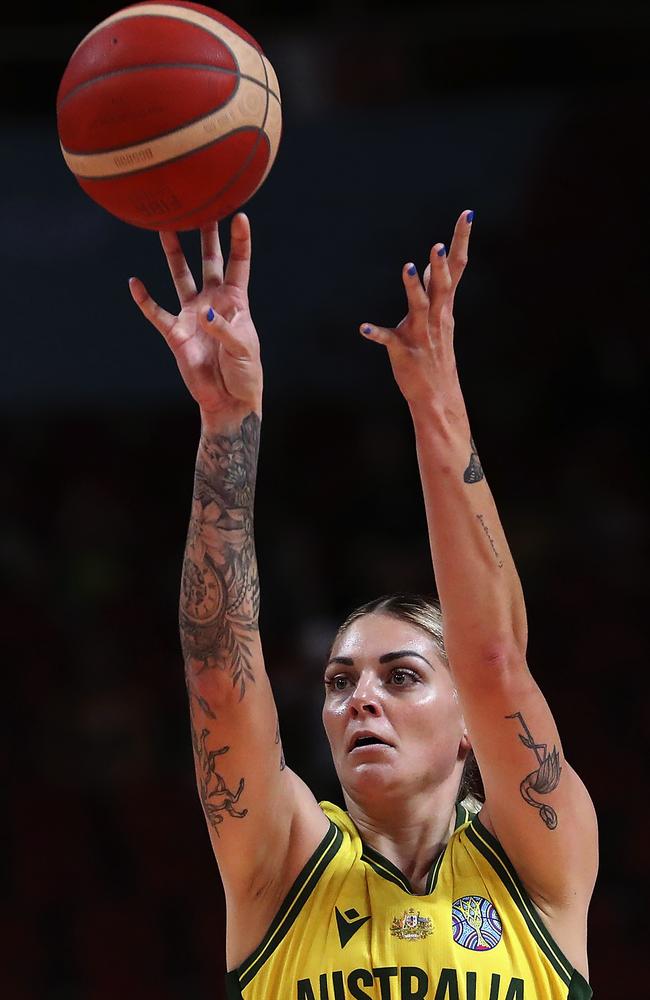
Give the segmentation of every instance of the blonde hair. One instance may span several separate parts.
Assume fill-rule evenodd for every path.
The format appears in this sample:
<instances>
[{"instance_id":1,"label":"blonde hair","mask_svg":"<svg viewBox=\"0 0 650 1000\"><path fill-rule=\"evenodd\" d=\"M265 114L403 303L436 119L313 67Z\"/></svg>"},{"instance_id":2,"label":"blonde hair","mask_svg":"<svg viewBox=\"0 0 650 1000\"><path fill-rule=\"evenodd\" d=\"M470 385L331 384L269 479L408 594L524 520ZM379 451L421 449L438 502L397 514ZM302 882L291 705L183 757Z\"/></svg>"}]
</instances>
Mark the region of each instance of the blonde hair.
<instances>
[{"instance_id":1,"label":"blonde hair","mask_svg":"<svg viewBox=\"0 0 650 1000\"><path fill-rule=\"evenodd\" d=\"M338 628L331 647L329 657L335 644L350 626L361 617L375 613L381 613L409 623L424 630L432 638L438 654L448 668L449 664L444 642L442 609L438 601L413 593L394 593L374 599L356 608L349 614ZM481 779L474 753L471 749L465 761L457 798L475 812L479 808L485 797Z\"/></svg>"}]
</instances>

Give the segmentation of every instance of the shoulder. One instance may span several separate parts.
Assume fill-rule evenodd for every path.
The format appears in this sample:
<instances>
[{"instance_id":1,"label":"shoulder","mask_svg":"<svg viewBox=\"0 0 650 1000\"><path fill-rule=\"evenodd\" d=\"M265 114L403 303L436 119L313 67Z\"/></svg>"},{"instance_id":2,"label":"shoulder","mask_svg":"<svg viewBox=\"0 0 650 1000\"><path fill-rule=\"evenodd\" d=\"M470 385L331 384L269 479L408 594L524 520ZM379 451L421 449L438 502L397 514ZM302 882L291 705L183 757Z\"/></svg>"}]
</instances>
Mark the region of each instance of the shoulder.
<instances>
[{"instance_id":1,"label":"shoulder","mask_svg":"<svg viewBox=\"0 0 650 1000\"><path fill-rule=\"evenodd\" d=\"M531 887L527 886L498 838L487 806L483 805L477 813L471 816L464 828L467 835L467 840L489 865L508 892L514 903L526 917L526 923L553 947L557 945L558 952L565 957L570 965L588 978L586 923L588 903L578 891L561 905L551 905L545 900L536 896Z\"/></svg>"}]
</instances>

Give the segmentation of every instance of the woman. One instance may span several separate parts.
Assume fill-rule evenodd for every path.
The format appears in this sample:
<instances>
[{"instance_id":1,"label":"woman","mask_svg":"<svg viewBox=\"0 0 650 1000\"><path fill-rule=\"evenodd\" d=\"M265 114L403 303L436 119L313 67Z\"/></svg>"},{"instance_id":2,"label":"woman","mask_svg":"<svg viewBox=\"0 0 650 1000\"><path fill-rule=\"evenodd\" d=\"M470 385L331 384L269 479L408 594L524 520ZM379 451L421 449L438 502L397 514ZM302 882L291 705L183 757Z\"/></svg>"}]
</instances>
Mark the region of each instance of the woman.
<instances>
[{"instance_id":1,"label":"woman","mask_svg":"<svg viewBox=\"0 0 650 1000\"><path fill-rule=\"evenodd\" d=\"M433 602L397 597L381 599L354 612L335 636L325 673L324 722L348 811L317 801L301 779L284 764L274 701L264 664L258 628L259 588L253 536L253 501L262 409L262 377L259 343L246 300L251 251L249 222L241 212L231 222L231 253L224 273L216 224L202 229L203 288L198 291L175 234L160 235L182 308L176 317L157 306L138 279L130 279L131 294L144 314L165 337L202 417L194 493L182 578L180 616L198 787L226 894L228 993L246 1000L346 1000L350 998L465 1000L521 1000L587 997L586 915L597 869L596 819L588 793L564 757L553 717L526 664L526 614L520 584L473 441L453 356L453 299L465 266L473 212L461 213L449 251L435 243L422 283L413 263L403 268L408 314L395 330L364 324L361 333L386 347L396 380L412 415L441 615ZM482 806L473 798L458 802L473 753L478 761L486 797Z\"/></svg>"}]
</instances>

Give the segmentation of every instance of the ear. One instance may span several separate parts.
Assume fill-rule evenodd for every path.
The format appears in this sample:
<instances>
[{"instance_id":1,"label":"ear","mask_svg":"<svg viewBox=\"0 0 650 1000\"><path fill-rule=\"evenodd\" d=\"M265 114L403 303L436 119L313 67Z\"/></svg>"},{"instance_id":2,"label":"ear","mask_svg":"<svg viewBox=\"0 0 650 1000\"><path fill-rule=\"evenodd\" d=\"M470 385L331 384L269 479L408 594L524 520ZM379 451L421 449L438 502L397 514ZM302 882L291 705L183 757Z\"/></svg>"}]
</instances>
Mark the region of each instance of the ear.
<instances>
[{"instance_id":1,"label":"ear","mask_svg":"<svg viewBox=\"0 0 650 1000\"><path fill-rule=\"evenodd\" d=\"M472 744L466 727L464 727L459 746L458 756L464 761L472 749Z\"/></svg>"}]
</instances>

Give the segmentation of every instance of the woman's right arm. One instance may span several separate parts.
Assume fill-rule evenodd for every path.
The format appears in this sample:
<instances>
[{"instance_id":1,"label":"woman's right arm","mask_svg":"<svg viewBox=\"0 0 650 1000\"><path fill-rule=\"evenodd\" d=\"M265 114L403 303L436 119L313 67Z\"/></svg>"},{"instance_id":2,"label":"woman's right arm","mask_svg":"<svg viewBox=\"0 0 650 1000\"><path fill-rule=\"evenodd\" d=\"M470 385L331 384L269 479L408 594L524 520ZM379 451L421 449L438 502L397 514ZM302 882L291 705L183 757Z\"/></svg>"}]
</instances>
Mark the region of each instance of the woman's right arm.
<instances>
[{"instance_id":1,"label":"woman's right arm","mask_svg":"<svg viewBox=\"0 0 650 1000\"><path fill-rule=\"evenodd\" d=\"M304 783L284 765L276 707L265 668L258 626L259 584L253 532L253 509L261 424L262 374L258 337L249 312L247 290L250 261L250 231L247 218L240 214L233 219L230 258L224 275L216 223L202 230L203 286L198 292L175 233L160 234L181 306L178 316L167 313L153 301L139 279L130 279L131 292L140 309L164 337L173 352L186 385L199 406L201 423L190 521L183 564L179 613L181 639L190 707L192 740L198 791L229 903L247 903L272 884L281 896L327 830L328 822Z\"/></svg>"}]
</instances>

